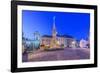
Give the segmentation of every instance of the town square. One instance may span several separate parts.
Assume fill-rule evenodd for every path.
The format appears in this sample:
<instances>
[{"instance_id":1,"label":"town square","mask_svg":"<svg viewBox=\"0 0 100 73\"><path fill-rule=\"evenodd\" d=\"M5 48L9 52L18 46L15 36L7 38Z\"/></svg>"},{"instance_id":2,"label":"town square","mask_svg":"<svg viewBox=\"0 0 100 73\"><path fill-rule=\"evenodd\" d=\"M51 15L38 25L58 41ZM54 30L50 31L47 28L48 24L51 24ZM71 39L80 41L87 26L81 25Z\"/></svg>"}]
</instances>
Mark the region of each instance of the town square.
<instances>
[{"instance_id":1,"label":"town square","mask_svg":"<svg viewBox=\"0 0 100 73\"><path fill-rule=\"evenodd\" d=\"M51 21L52 21L51 28L47 28L42 30L36 30L36 31L34 30L35 28L33 30L35 31L30 30L32 31L32 38L34 39L29 39L31 38L24 36L28 33L24 33L27 31L23 31L22 34L22 61L25 62L31 62L46 61L52 61L67 60L75 60L90 59L90 43L89 36L90 38L89 33L89 28L85 29L88 31L82 32L78 31L78 29L71 29L71 30L67 32L71 33L69 32L75 32L72 30L76 30L81 33L88 33L85 35L86 37L85 39L84 37L79 39L80 40L76 39L73 35L66 34L66 32L61 30L63 30L65 29L61 29L60 24L58 27L57 22L57 16L53 15ZM47 31L51 33L51 34L46 33L41 35L42 32L46 32ZM69 25L65 25L67 26L65 30L66 30L67 29ZM40 27L44 27L42 26L37 26ZM75 37L79 36L81 35L78 35ZM36 26L34 25L35 26L30 26L32 27ZM57 29L60 28L59 30ZM60 34L58 33L61 32ZM22 25L24 26L24 24ZM78 26L77 24L76 26ZM22 28L24 29L24 27ZM26 26L25 28L27 28ZM75 24L74 25L75 27Z\"/></svg>"}]
</instances>

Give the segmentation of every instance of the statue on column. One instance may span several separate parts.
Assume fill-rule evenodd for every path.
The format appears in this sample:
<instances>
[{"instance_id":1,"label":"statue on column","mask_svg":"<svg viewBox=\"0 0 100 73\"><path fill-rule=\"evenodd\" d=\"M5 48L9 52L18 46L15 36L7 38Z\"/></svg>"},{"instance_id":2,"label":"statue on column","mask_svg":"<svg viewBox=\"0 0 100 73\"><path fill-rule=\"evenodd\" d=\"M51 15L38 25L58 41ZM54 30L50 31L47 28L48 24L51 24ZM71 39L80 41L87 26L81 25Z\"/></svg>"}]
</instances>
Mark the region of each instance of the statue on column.
<instances>
[{"instance_id":1,"label":"statue on column","mask_svg":"<svg viewBox=\"0 0 100 73\"><path fill-rule=\"evenodd\" d=\"M52 33L52 37L50 47L53 48L57 48L58 44L57 46L57 33L55 23L55 17L53 17L53 26Z\"/></svg>"}]
</instances>

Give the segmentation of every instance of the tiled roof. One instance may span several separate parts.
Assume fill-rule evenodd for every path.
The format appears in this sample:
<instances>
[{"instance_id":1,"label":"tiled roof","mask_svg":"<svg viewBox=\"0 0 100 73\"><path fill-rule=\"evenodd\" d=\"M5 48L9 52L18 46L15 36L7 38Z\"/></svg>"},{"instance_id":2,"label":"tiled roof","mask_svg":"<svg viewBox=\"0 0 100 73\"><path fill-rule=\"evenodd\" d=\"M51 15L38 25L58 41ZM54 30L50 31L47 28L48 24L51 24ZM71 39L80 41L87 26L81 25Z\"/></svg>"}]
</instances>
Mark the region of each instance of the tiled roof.
<instances>
[{"instance_id":1,"label":"tiled roof","mask_svg":"<svg viewBox=\"0 0 100 73\"><path fill-rule=\"evenodd\" d=\"M59 37L71 38L74 38L72 36L68 35L56 35Z\"/></svg>"},{"instance_id":2,"label":"tiled roof","mask_svg":"<svg viewBox=\"0 0 100 73\"><path fill-rule=\"evenodd\" d=\"M68 35L57 35L57 37L61 37L70 38L74 38L72 36ZM52 38L52 36L50 35L44 35L41 37L45 37Z\"/></svg>"},{"instance_id":3,"label":"tiled roof","mask_svg":"<svg viewBox=\"0 0 100 73\"><path fill-rule=\"evenodd\" d=\"M41 37L45 37L52 38L52 36L50 35L44 35Z\"/></svg>"}]
</instances>

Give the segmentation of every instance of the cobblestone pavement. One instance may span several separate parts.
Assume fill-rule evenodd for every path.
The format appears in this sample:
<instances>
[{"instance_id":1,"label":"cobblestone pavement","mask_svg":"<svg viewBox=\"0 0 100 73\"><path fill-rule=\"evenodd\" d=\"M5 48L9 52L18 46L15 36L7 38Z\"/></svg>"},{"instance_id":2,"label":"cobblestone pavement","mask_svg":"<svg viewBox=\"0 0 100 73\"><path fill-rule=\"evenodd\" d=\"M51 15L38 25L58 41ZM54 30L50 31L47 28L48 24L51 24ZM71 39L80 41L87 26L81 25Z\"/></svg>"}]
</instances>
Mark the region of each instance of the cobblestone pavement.
<instances>
[{"instance_id":1,"label":"cobblestone pavement","mask_svg":"<svg viewBox=\"0 0 100 73\"><path fill-rule=\"evenodd\" d=\"M35 51L31 53L28 54L27 57L24 55L23 56L23 61L29 61L27 62L32 61L48 61L61 60L74 60L85 59L89 59L90 57L90 49L84 48L85 49L79 48L63 48L65 49L51 51ZM26 58L27 58L27 59L26 60Z\"/></svg>"}]
</instances>

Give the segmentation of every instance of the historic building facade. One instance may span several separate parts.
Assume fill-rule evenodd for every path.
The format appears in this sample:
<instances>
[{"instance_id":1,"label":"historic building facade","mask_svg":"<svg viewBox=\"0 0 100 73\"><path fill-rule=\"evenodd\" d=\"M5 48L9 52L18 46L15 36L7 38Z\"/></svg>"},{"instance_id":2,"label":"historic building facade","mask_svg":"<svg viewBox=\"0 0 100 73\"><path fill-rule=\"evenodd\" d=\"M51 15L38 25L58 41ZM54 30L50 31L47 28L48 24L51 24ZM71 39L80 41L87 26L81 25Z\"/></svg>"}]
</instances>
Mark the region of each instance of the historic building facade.
<instances>
[{"instance_id":1,"label":"historic building facade","mask_svg":"<svg viewBox=\"0 0 100 73\"><path fill-rule=\"evenodd\" d=\"M55 16L53 19L53 24L52 35L43 35L41 38L41 45L49 46L51 48L55 48L68 47L75 47L76 43L76 41L72 36L66 35L58 35L57 32L55 22Z\"/></svg>"},{"instance_id":2,"label":"historic building facade","mask_svg":"<svg viewBox=\"0 0 100 73\"><path fill-rule=\"evenodd\" d=\"M41 44L44 45L50 46L50 48L54 48L67 47L71 47L69 48L73 47L76 47L76 43L75 39L72 38L66 35L57 35L56 41L52 41L52 39L53 37L48 35L44 35L43 37L42 35ZM74 44L74 42L75 42L75 43Z\"/></svg>"}]
</instances>

